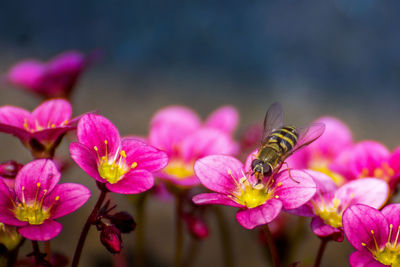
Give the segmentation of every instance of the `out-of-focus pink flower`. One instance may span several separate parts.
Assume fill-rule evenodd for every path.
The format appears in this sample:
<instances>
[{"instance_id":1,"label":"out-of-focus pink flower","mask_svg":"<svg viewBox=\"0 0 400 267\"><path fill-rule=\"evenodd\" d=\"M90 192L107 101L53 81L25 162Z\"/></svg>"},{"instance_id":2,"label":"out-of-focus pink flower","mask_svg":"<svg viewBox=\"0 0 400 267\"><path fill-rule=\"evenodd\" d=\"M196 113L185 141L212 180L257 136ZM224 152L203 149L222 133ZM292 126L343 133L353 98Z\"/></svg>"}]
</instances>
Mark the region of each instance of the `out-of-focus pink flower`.
<instances>
[{"instance_id":1,"label":"out-of-focus pink flower","mask_svg":"<svg viewBox=\"0 0 400 267\"><path fill-rule=\"evenodd\" d=\"M236 207L240 208L236 215L237 221L244 227L248 229L252 229L260 225L267 224L276 218L282 209L294 209L304 204L313 196L316 191L316 187L310 175L304 171L294 170L290 170L290 175L287 170L280 171L274 178L270 178L266 184L257 184L257 179L253 176L246 175L250 167L252 155L248 158L246 167L238 160L230 156L222 155L213 155L202 158L196 161L194 168L196 174L202 184L215 193L208 193L196 195L193 199L194 203L199 204L218 204Z\"/></svg>"},{"instance_id":2,"label":"out-of-focus pink flower","mask_svg":"<svg viewBox=\"0 0 400 267\"><path fill-rule=\"evenodd\" d=\"M351 254L349 261L352 267L364 266L373 267L396 266L400 266L400 248L398 244L400 231L400 204L392 204L387 206L381 211L365 205L353 205L346 210L343 215L343 228L346 236L351 245L358 250Z\"/></svg>"},{"instance_id":3,"label":"out-of-focus pink flower","mask_svg":"<svg viewBox=\"0 0 400 267\"><path fill-rule=\"evenodd\" d=\"M61 97L68 97L75 85L84 69L86 68L90 60L90 57L85 57L82 53L74 51L66 52L59 55L47 62L43 62L36 60L25 60L16 64L10 69L6 75L7 81L12 85L48 98Z\"/></svg>"},{"instance_id":4,"label":"out-of-focus pink flower","mask_svg":"<svg viewBox=\"0 0 400 267\"><path fill-rule=\"evenodd\" d=\"M371 178L362 179L349 182L338 188L331 178L324 174L314 171L306 170L313 178L317 186L317 192L311 200L303 206L290 212L300 215L313 217L311 224L311 228L316 235L320 237L329 237L336 241L343 241L342 220L343 212L350 206L354 204L364 204L372 207L379 208L384 205L388 197L389 191L388 184L379 179Z\"/></svg>"},{"instance_id":5,"label":"out-of-focus pink flower","mask_svg":"<svg viewBox=\"0 0 400 267\"><path fill-rule=\"evenodd\" d=\"M196 216L192 214L186 213L182 214L182 215L184 222L185 222L190 234L195 238L202 240L208 237L209 233L209 228L204 219L199 216Z\"/></svg>"},{"instance_id":6,"label":"out-of-focus pink flower","mask_svg":"<svg viewBox=\"0 0 400 267\"><path fill-rule=\"evenodd\" d=\"M400 177L400 146L392 153L381 143L374 141L363 141L343 151L332 163L330 167L333 170L341 174L350 180L367 177L373 177L381 179L387 182L393 190L395 189Z\"/></svg>"},{"instance_id":7,"label":"out-of-focus pink flower","mask_svg":"<svg viewBox=\"0 0 400 267\"><path fill-rule=\"evenodd\" d=\"M105 184L107 189L113 192L123 194L136 194L150 189L154 184L154 178L152 173L165 167L168 162L167 154L147 144L132 138L121 138L117 128L107 119L99 115L92 114L88 114L83 116L78 125L77 130L77 134L78 142L70 143L70 154L74 161L87 173L99 182Z\"/></svg>"},{"instance_id":8,"label":"out-of-focus pink flower","mask_svg":"<svg viewBox=\"0 0 400 267\"><path fill-rule=\"evenodd\" d=\"M18 232L24 237L31 240L45 241L53 238L59 234L62 228L61 224L53 220L71 213L83 205L90 198L90 191L82 185L71 183L57 184L60 178L60 174L55 165L51 160L45 159L39 159L31 162L25 165L19 172L15 180L14 188L9 188L0 180L0 221L6 224L18 227Z\"/></svg>"},{"instance_id":9,"label":"out-of-focus pink flower","mask_svg":"<svg viewBox=\"0 0 400 267\"><path fill-rule=\"evenodd\" d=\"M330 169L330 165L342 151L352 146L353 144L352 134L348 126L341 121L333 117L323 117L314 121L316 122L325 124L325 131L319 138L309 145L290 156L286 161L291 168L300 169L310 169L325 173L329 176L339 185L343 184L345 180L340 174L335 172Z\"/></svg>"},{"instance_id":10,"label":"out-of-focus pink flower","mask_svg":"<svg viewBox=\"0 0 400 267\"><path fill-rule=\"evenodd\" d=\"M21 108L12 106L4 106L0 107L0 132L8 133L17 137L26 147L30 149L32 153L36 158L47 157L53 157L55 149L59 144L66 133L76 128L79 117L71 119L72 111L72 107L68 101L61 99L53 99L44 102L31 112Z\"/></svg>"},{"instance_id":11,"label":"out-of-focus pink flower","mask_svg":"<svg viewBox=\"0 0 400 267\"><path fill-rule=\"evenodd\" d=\"M167 180L177 185L190 187L199 184L199 181L194 174L193 168L194 162L198 159L208 155L219 154L231 154L237 152L237 145L233 140L231 136L237 125L238 121L238 114L235 108L228 106L221 107L212 113L203 124L197 114L187 108L179 106L172 106L163 109L154 115L150 126L149 143L154 146L165 151L168 155L170 159L168 166L163 170L157 174L157 177Z\"/></svg>"}]
</instances>

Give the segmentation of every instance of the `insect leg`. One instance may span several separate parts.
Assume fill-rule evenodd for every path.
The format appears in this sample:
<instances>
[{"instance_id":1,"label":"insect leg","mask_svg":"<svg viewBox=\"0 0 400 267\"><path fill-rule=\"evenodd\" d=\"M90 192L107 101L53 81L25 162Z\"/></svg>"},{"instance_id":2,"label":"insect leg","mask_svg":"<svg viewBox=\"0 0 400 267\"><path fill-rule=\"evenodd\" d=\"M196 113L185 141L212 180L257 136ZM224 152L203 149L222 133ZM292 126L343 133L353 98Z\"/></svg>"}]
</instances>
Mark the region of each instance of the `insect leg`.
<instances>
[{"instance_id":1,"label":"insect leg","mask_svg":"<svg viewBox=\"0 0 400 267\"><path fill-rule=\"evenodd\" d=\"M291 175L289 164L286 162L284 162L280 165L286 164L289 175L289 176L294 182L299 183L300 183L300 182L294 179Z\"/></svg>"}]
</instances>

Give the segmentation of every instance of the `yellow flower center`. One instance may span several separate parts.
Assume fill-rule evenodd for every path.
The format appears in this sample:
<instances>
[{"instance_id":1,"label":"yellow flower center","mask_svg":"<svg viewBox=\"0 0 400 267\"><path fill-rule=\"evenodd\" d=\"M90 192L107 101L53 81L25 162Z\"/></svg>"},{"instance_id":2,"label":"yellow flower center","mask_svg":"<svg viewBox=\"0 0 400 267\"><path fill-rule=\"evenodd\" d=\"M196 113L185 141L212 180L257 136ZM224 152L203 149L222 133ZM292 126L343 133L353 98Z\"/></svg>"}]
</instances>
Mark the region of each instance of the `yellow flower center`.
<instances>
[{"instance_id":1,"label":"yellow flower center","mask_svg":"<svg viewBox=\"0 0 400 267\"><path fill-rule=\"evenodd\" d=\"M254 208L263 204L268 200L274 197L278 199L278 196L274 196L274 190L269 187L274 183L271 179L266 185L262 184L256 184L254 185L250 183L248 177L242 172L243 176L237 181L233 176L231 171L229 171L229 175L231 176L235 183L237 187L237 191L232 193L232 194L236 202L249 208ZM281 183L278 183L277 186L281 186Z\"/></svg>"},{"instance_id":2,"label":"yellow flower center","mask_svg":"<svg viewBox=\"0 0 400 267\"><path fill-rule=\"evenodd\" d=\"M177 177L179 179L184 179L190 177L194 175L193 164L194 163L186 163L182 160L178 159L174 159L176 160L171 160L165 168L164 171L166 174Z\"/></svg>"},{"instance_id":3,"label":"yellow flower center","mask_svg":"<svg viewBox=\"0 0 400 267\"><path fill-rule=\"evenodd\" d=\"M51 214L50 212L52 207L56 204L60 197L58 196L55 198L53 203L50 207L44 208L43 203L45 197L47 193L47 189L43 191L44 193L42 197L38 198L40 190L40 183L37 183L37 188L34 200L26 201L24 194L25 187L22 187L22 200L19 204L14 203L14 207L13 211L17 219L21 221L25 221L33 225L38 225L42 224L45 220L49 218Z\"/></svg>"},{"instance_id":4,"label":"yellow flower center","mask_svg":"<svg viewBox=\"0 0 400 267\"><path fill-rule=\"evenodd\" d=\"M325 205L325 203L321 205L314 205L314 209L317 216L324 220L325 223L335 228L339 228L342 227L342 213L344 212L340 212L339 213L338 208L340 204L340 200L335 198L330 205Z\"/></svg>"},{"instance_id":5,"label":"yellow flower center","mask_svg":"<svg viewBox=\"0 0 400 267\"><path fill-rule=\"evenodd\" d=\"M317 157L311 161L309 165L310 170L311 169L325 174L332 178L336 185L340 186L344 184L345 180L343 176L329 169L330 160L321 158L322 157Z\"/></svg>"},{"instance_id":6,"label":"yellow flower center","mask_svg":"<svg viewBox=\"0 0 400 267\"><path fill-rule=\"evenodd\" d=\"M106 148L105 152L105 156L100 157L97 146L94 146L94 150L96 151L98 158L98 171L101 177L111 184L117 183L123 176L125 174L132 169L137 168L137 163L133 162L129 167L126 159L126 153L123 149L119 152L117 151L113 157L108 158L107 146L108 142L106 139L104 142Z\"/></svg>"},{"instance_id":7,"label":"yellow flower center","mask_svg":"<svg viewBox=\"0 0 400 267\"><path fill-rule=\"evenodd\" d=\"M375 234L373 230L370 231L372 235L372 237L374 241L375 249L368 248L365 243L362 243L362 246L366 247L374 256L376 260L385 265L388 265L394 267L399 267L400 265L400 247L398 243L398 241L400 230L400 226L398 227L396 237L393 243L391 241L391 236L393 232L393 226L394 225L390 224L390 230L387 242L383 248L379 248L374 234Z\"/></svg>"},{"instance_id":8,"label":"yellow flower center","mask_svg":"<svg viewBox=\"0 0 400 267\"><path fill-rule=\"evenodd\" d=\"M47 122L49 123L45 126L41 125L38 120L35 120L33 126L28 124L28 119L25 118L24 120L24 124L23 125L26 130L33 133L34 132L40 131L45 129L54 128L57 126L64 126L68 124L69 122L70 121L66 120L59 125L57 125L53 123Z\"/></svg>"},{"instance_id":9,"label":"yellow flower center","mask_svg":"<svg viewBox=\"0 0 400 267\"><path fill-rule=\"evenodd\" d=\"M374 177L385 180L385 181L389 181L391 177L393 177L395 173L394 174L394 170L390 167L388 163L384 162L385 163L382 163L380 168L377 168L371 171L369 169L365 168L363 169L361 174L359 178L372 177Z\"/></svg>"}]
</instances>

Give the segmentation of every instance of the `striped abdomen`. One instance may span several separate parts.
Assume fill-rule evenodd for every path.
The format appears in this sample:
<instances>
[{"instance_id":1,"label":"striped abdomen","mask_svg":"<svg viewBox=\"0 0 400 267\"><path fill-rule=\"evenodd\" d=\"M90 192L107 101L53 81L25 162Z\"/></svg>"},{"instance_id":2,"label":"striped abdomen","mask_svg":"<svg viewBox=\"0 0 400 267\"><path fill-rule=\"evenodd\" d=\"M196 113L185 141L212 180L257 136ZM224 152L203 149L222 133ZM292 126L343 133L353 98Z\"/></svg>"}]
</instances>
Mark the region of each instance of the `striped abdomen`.
<instances>
[{"instance_id":1,"label":"striped abdomen","mask_svg":"<svg viewBox=\"0 0 400 267\"><path fill-rule=\"evenodd\" d=\"M281 151L279 151L283 154L284 154L294 148L297 142L298 138L298 134L295 127L291 126L285 126L272 132L269 137L267 143L268 144L272 145L273 144L277 144L277 145Z\"/></svg>"}]
</instances>

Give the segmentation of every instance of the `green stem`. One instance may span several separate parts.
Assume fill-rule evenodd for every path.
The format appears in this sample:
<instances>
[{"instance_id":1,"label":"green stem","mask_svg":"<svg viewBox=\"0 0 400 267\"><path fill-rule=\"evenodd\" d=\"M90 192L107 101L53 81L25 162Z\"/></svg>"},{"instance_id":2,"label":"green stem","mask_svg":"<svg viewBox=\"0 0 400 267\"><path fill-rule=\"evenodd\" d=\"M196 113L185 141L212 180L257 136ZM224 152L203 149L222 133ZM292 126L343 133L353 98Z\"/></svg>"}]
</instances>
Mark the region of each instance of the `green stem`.
<instances>
[{"instance_id":1,"label":"green stem","mask_svg":"<svg viewBox=\"0 0 400 267\"><path fill-rule=\"evenodd\" d=\"M266 236L267 242L269 249L273 262L274 267L279 267L280 265L279 261L279 257L277 249L273 238L268 225L269 224L265 224L263 227L264 231Z\"/></svg>"},{"instance_id":2,"label":"green stem","mask_svg":"<svg viewBox=\"0 0 400 267\"><path fill-rule=\"evenodd\" d=\"M135 266L140 267L145 267L146 265L145 239L145 227L146 225L145 206L148 194L146 192L142 194L141 194L138 199L136 205L136 214L137 224L135 236L135 245L134 247L135 251L134 256L135 254Z\"/></svg>"},{"instance_id":3,"label":"green stem","mask_svg":"<svg viewBox=\"0 0 400 267\"><path fill-rule=\"evenodd\" d=\"M79 263L80 258L86 238L90 228L95 222L98 214L98 212L105 198L108 191L100 185L101 191L99 198L96 204L88 218L83 228L74 254L73 261L71 267L77 267Z\"/></svg>"},{"instance_id":4,"label":"green stem","mask_svg":"<svg viewBox=\"0 0 400 267\"><path fill-rule=\"evenodd\" d=\"M219 207L215 206L214 209L216 215L220 236L221 244L224 262L224 266L227 267L233 267L235 266L233 256L232 242L228 226L228 224L225 217L223 213Z\"/></svg>"},{"instance_id":5,"label":"green stem","mask_svg":"<svg viewBox=\"0 0 400 267\"><path fill-rule=\"evenodd\" d=\"M177 267L181 267L182 265L183 244L183 221L181 217L182 217L183 201L182 197L180 195L176 195L175 203L176 219L175 217L176 223L176 227L175 231L176 236L175 241L175 262L174 266Z\"/></svg>"},{"instance_id":6,"label":"green stem","mask_svg":"<svg viewBox=\"0 0 400 267\"><path fill-rule=\"evenodd\" d=\"M322 238L321 239L321 240L318 252L315 260L314 267L319 267L321 263L324 252L326 248L327 244L329 240L330 239Z\"/></svg>"}]
</instances>

